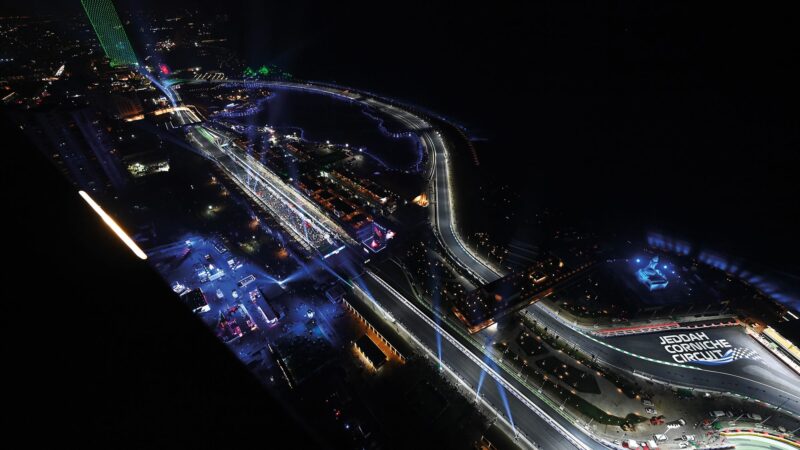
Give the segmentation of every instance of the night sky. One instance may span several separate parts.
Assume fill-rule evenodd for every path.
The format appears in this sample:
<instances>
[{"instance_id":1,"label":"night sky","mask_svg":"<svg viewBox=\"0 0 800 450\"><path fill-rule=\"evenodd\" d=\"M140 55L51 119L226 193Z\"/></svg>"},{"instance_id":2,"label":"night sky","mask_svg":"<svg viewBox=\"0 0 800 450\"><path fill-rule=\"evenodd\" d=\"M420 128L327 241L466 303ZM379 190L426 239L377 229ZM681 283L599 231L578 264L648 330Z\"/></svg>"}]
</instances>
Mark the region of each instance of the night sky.
<instances>
[{"instance_id":1,"label":"night sky","mask_svg":"<svg viewBox=\"0 0 800 450\"><path fill-rule=\"evenodd\" d=\"M442 113L463 124L476 136L485 181L510 183L528 200L516 206L522 212L546 207L599 231L641 236L646 230L663 229L706 247L760 262L797 283L800 265L797 173L800 163L796 93L799 47L796 16L765 3L740 7L737 3L665 5L661 2L586 2L575 8L556 2L522 8L497 2L455 8L434 2L285 2L124 0L116 3L124 8L176 8L180 3L213 14L230 14L232 49L253 63L275 63L301 78L336 81L412 102ZM141 444L133 438L151 437L160 447L171 434L180 436L180 446L225 447L232 441L263 445L265 433L241 433L272 424L270 439L293 439L297 448L308 448L307 435L286 416L284 407L259 390L243 366L175 300L164 283L148 268L125 259L127 250L94 219L55 168L5 120L2 134L20 142L6 142L3 171L4 217L11 219L3 250L15 273L8 283L6 321L14 326L9 385L26 398L13 417L41 432L86 443L102 439L104 447ZM5 0L0 13L62 16L82 13L78 1ZM231 409L230 398L249 398Z\"/></svg>"},{"instance_id":2,"label":"night sky","mask_svg":"<svg viewBox=\"0 0 800 450\"><path fill-rule=\"evenodd\" d=\"M792 15L762 4L759 9L691 4L592 2L576 7L558 4L513 7L492 2L456 8L436 2L406 2L391 4L326 2L256 2L236 1L171 2L164 14L174 13L182 4L210 15L229 14L231 47L254 64L274 63L302 78L333 81L375 91L427 107L466 125L475 136L488 139L477 147L487 181L509 183L528 200L517 205L520 214L548 207L578 224L590 223L597 231L636 235L657 228L713 249L800 273L795 256L800 248L794 235L800 224L796 217L798 187L794 179L800 160L796 109L789 98L797 76L798 45ZM79 13L78 2L25 2L5 5L23 12ZM163 2L122 0L118 6L159 11Z\"/></svg>"}]
</instances>

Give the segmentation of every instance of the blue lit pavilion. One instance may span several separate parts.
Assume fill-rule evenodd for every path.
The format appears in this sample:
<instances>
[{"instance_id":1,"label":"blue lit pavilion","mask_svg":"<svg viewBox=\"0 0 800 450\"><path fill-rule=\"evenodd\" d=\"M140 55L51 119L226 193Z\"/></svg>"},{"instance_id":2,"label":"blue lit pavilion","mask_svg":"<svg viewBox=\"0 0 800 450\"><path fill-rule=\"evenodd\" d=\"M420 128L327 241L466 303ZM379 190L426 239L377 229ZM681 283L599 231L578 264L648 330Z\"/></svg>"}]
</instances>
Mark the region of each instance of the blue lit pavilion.
<instances>
[{"instance_id":1,"label":"blue lit pavilion","mask_svg":"<svg viewBox=\"0 0 800 450\"><path fill-rule=\"evenodd\" d=\"M650 291L662 289L668 285L668 281L664 275L656 268L659 261L658 256L654 256L646 267L639 269L636 273L639 280L648 287Z\"/></svg>"}]
</instances>

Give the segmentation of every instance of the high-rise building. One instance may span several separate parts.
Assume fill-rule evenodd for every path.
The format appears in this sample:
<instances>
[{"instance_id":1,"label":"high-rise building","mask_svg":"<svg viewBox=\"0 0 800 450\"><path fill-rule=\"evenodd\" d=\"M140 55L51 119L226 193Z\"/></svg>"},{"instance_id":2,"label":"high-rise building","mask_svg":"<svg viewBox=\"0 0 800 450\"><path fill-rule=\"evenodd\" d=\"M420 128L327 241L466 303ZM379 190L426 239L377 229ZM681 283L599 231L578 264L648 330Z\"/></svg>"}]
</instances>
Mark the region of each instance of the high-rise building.
<instances>
[{"instance_id":1,"label":"high-rise building","mask_svg":"<svg viewBox=\"0 0 800 450\"><path fill-rule=\"evenodd\" d=\"M111 0L81 0L81 3L91 23L103 49L110 61L112 66L133 66L138 65L138 61L115 8Z\"/></svg>"}]
</instances>

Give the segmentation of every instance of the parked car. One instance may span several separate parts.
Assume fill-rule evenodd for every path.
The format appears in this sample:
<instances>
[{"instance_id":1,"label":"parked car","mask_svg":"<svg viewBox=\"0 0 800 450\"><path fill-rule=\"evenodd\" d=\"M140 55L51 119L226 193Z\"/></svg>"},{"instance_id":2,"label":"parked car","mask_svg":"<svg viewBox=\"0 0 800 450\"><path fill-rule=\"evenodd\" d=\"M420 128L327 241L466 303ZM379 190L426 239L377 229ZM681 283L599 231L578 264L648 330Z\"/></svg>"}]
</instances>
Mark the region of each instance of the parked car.
<instances>
[{"instance_id":1,"label":"parked car","mask_svg":"<svg viewBox=\"0 0 800 450\"><path fill-rule=\"evenodd\" d=\"M646 407L645 410L645 412L652 415L656 415L657 414L656 410L650 407Z\"/></svg>"},{"instance_id":2,"label":"parked car","mask_svg":"<svg viewBox=\"0 0 800 450\"><path fill-rule=\"evenodd\" d=\"M677 429L686 424L685 420L681 419L680 419L673 421L666 424L667 425L667 429Z\"/></svg>"},{"instance_id":3,"label":"parked car","mask_svg":"<svg viewBox=\"0 0 800 450\"><path fill-rule=\"evenodd\" d=\"M654 416L650 418L650 421L651 425L661 425L665 423L665 418L662 414L658 416Z\"/></svg>"}]
</instances>

